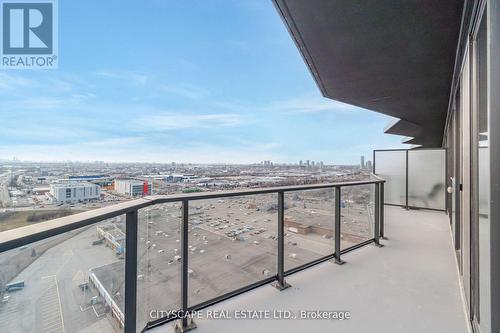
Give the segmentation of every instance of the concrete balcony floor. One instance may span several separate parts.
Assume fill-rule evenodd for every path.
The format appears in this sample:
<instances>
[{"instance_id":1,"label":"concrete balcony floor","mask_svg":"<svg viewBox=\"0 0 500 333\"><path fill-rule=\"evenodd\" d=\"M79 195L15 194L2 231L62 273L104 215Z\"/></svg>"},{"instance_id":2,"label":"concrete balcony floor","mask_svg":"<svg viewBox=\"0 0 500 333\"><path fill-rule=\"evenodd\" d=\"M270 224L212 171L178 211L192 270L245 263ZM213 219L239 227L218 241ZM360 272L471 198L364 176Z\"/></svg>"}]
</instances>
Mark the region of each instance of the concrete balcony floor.
<instances>
[{"instance_id":1,"label":"concrete balcony floor","mask_svg":"<svg viewBox=\"0 0 500 333\"><path fill-rule=\"evenodd\" d=\"M276 309L296 311L305 310L346 310L351 312L351 319L342 321L328 320L232 320L198 319L196 332L205 333L236 332L240 333L271 332L384 332L467 333L468 325L465 316L447 216L443 213L419 210L406 211L400 207L386 207L386 234L390 239L382 241L385 247L380 248L370 245L344 255L345 265L338 266L330 262L326 262L293 275L286 279L293 287L280 292L271 286L262 287L211 307L207 310L272 310ZM150 331L156 333L173 332L172 324L166 324Z\"/></svg>"}]
</instances>

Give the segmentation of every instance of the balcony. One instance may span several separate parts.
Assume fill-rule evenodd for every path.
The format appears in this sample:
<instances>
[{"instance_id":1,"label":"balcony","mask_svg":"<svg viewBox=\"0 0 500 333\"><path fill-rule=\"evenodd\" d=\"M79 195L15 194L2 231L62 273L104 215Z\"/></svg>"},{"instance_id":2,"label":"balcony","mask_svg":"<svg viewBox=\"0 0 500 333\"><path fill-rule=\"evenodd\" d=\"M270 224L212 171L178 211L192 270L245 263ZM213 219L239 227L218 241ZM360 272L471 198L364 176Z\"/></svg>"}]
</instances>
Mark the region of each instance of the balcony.
<instances>
[{"instance_id":1,"label":"balcony","mask_svg":"<svg viewBox=\"0 0 500 333\"><path fill-rule=\"evenodd\" d=\"M25 332L41 330L73 332L88 330L95 332L132 332L176 321L177 331L187 331L195 326L186 315L271 283L279 290L290 289L285 277L326 261L342 264L341 255L371 244L380 245L384 225L383 216L384 181L375 177L370 180L349 182L218 192L211 192L149 197L0 233L2 297L0 316L2 326L10 332Z\"/></svg>"},{"instance_id":2,"label":"balcony","mask_svg":"<svg viewBox=\"0 0 500 333\"><path fill-rule=\"evenodd\" d=\"M0 279L1 287L0 320L9 332L47 330L70 332L89 330L93 332L186 331L196 328L204 332L237 329L241 331L284 329L292 331L307 329L312 319L300 319L301 311L327 311L328 315L350 317L342 320L314 320L314 327L319 331L337 327L344 332L357 332L375 327L383 328L383 332L467 332L467 326L448 219L444 211L444 151L439 149L374 151L374 169L385 178L372 175L368 180L333 183L214 192L203 192L147 197L0 233ZM242 327L241 316L258 317ZM275 316L300 316L279 321Z\"/></svg>"},{"instance_id":3,"label":"balcony","mask_svg":"<svg viewBox=\"0 0 500 333\"><path fill-rule=\"evenodd\" d=\"M388 239L383 241L383 250L373 246L367 246L342 256L347 263L341 266L326 262L286 278L292 287L280 293L270 286L265 286L207 309L207 311L223 311L277 309L290 310L297 313L301 310L341 310L350 311L352 317L348 320L217 320L203 319L198 321L199 331L204 333L221 332L269 332L273 331L300 332L312 331L317 332L434 332L467 333L468 329L460 289L458 275L447 216L441 212L417 210L408 210L398 207L385 207L385 223ZM155 333L171 332L171 327L161 326L151 331Z\"/></svg>"},{"instance_id":4,"label":"balcony","mask_svg":"<svg viewBox=\"0 0 500 333\"><path fill-rule=\"evenodd\" d=\"M198 326L200 331L207 332L235 329L251 331L281 328L290 330L307 329L311 320L254 320L242 326L240 320L217 320L213 317L224 313L233 317L236 311L281 310L296 314L303 310L348 311L352 319L340 320L315 320L315 329L327 330L337 326L345 332L357 332L374 327L384 327L384 331L466 332L467 328L447 219L443 212L412 210L384 205L384 180L375 177L371 180L352 182L162 196L154 196L0 233L1 270L3 290L0 318L8 332L44 330L74 332L87 329L93 332L132 332L149 329L155 332L186 331ZM379 247L385 232L389 238L383 240L384 248ZM197 319L192 321L185 313Z\"/></svg>"}]
</instances>

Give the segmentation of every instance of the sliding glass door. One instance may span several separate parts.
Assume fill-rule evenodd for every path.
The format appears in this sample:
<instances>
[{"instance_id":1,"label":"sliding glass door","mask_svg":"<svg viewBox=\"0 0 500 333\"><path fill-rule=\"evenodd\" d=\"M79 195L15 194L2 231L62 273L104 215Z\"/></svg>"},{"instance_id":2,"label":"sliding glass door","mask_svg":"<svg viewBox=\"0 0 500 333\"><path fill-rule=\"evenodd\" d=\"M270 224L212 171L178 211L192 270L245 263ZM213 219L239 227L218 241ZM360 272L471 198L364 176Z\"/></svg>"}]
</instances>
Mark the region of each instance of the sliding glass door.
<instances>
[{"instance_id":1,"label":"sliding glass door","mask_svg":"<svg viewBox=\"0 0 500 333\"><path fill-rule=\"evenodd\" d=\"M472 108L472 127L473 131L472 142L472 182L475 183L472 189L472 219L473 235L472 292L474 305L472 309L472 319L482 332L491 332L491 310L490 259L490 186L489 116L488 103L488 55L487 14L486 8L480 17L479 24L473 35L473 69L471 78L473 99Z\"/></svg>"},{"instance_id":2,"label":"sliding glass door","mask_svg":"<svg viewBox=\"0 0 500 333\"><path fill-rule=\"evenodd\" d=\"M461 272L466 300L469 306L471 304L470 300L470 285L471 239L471 234L470 229L471 224L470 213L471 193L470 188L471 168L470 170L471 160L470 156L471 150L470 144L471 138L471 126L470 122L471 116L470 110L471 103L470 94L471 96L470 81L470 63L469 48L467 48L465 54L461 75L460 90L460 150L458 168L460 172L459 201L460 211L460 241L461 247L460 251L461 263Z\"/></svg>"}]
</instances>

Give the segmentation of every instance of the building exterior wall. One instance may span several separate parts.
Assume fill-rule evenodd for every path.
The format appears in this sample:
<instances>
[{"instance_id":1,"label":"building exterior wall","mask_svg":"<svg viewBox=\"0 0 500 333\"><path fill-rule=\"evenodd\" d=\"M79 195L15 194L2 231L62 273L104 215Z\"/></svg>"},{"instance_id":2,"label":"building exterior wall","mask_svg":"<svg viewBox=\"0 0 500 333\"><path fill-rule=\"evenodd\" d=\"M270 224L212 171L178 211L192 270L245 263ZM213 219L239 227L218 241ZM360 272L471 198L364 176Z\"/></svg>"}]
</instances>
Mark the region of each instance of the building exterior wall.
<instances>
[{"instance_id":1,"label":"building exterior wall","mask_svg":"<svg viewBox=\"0 0 500 333\"><path fill-rule=\"evenodd\" d=\"M333 229L321 227L319 226L306 226L298 222L291 220L290 219L285 217L285 226L289 231L304 235L311 233L323 236L329 237L333 237L333 233L334 235Z\"/></svg>"},{"instance_id":2,"label":"building exterior wall","mask_svg":"<svg viewBox=\"0 0 500 333\"><path fill-rule=\"evenodd\" d=\"M131 180L127 179L125 180L115 180L115 191L118 193L126 195L135 196L140 196L144 195L144 181L136 180ZM150 195L151 193L152 188L152 184L148 182L148 191L147 195Z\"/></svg>"},{"instance_id":3,"label":"building exterior wall","mask_svg":"<svg viewBox=\"0 0 500 333\"><path fill-rule=\"evenodd\" d=\"M58 183L50 185L50 194L53 200L58 203L73 203L85 201L96 200L100 200L100 187L97 185L89 183L79 183L70 182L66 183Z\"/></svg>"},{"instance_id":4,"label":"building exterior wall","mask_svg":"<svg viewBox=\"0 0 500 333\"><path fill-rule=\"evenodd\" d=\"M114 300L106 289L102 284L94 273L91 270L89 276L89 281L93 287L97 290L98 294L102 297L111 310L111 316L116 319L118 323L120 328L124 327L125 320L124 315L122 311L118 305Z\"/></svg>"},{"instance_id":5,"label":"building exterior wall","mask_svg":"<svg viewBox=\"0 0 500 333\"><path fill-rule=\"evenodd\" d=\"M500 313L498 309L500 305L500 182L499 170L500 138L500 102L499 97L500 65L500 0L478 0L468 2L462 26L463 35L458 46L458 58L452 87L444 145L448 150L448 166L447 170L448 190L448 211L453 234L468 316L474 333L487 333L500 332Z\"/></svg>"}]
</instances>

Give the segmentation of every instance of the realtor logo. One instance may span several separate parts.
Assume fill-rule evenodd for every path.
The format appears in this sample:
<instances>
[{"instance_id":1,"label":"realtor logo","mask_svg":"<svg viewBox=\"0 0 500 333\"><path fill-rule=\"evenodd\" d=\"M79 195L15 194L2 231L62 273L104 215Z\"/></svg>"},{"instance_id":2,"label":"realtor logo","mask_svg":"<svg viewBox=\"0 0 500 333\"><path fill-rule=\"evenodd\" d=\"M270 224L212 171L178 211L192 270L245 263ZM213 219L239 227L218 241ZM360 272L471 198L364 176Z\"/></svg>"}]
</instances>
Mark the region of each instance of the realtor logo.
<instances>
[{"instance_id":1,"label":"realtor logo","mask_svg":"<svg viewBox=\"0 0 500 333\"><path fill-rule=\"evenodd\" d=\"M23 1L6 0L1 3L2 30L1 35L2 39L1 52L1 68L21 69L36 68L57 68L57 52L58 48L57 41L57 3L53 0L35 0L27 2Z\"/></svg>"}]
</instances>

